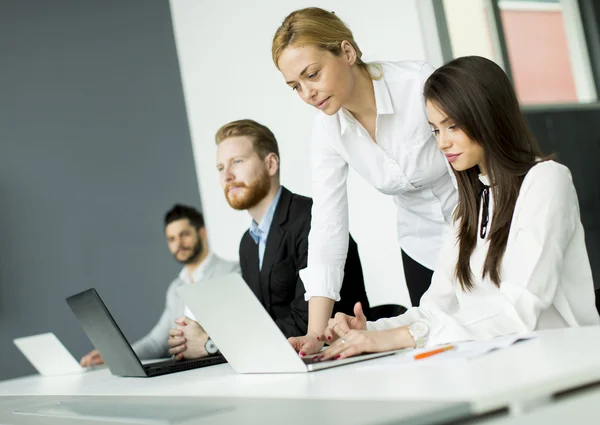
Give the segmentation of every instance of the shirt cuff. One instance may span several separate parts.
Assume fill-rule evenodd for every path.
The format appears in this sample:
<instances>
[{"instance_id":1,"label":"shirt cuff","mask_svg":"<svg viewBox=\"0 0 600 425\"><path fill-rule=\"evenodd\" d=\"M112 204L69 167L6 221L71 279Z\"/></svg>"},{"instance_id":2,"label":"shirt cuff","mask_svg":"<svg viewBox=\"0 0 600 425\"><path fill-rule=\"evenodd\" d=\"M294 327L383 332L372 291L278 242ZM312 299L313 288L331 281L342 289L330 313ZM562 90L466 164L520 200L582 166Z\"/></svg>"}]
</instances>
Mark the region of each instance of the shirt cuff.
<instances>
[{"instance_id":1,"label":"shirt cuff","mask_svg":"<svg viewBox=\"0 0 600 425\"><path fill-rule=\"evenodd\" d=\"M308 301L313 297L317 296L332 299L336 302L340 300L340 292L344 275L344 268L341 266L317 265L300 270L299 274L305 288L305 300Z\"/></svg>"},{"instance_id":2,"label":"shirt cuff","mask_svg":"<svg viewBox=\"0 0 600 425\"><path fill-rule=\"evenodd\" d=\"M471 340L475 338L464 328L458 324L454 318L441 311L436 308L426 307L422 306L420 307L413 307L403 314L399 316L390 318L383 318L373 322L367 322L367 330L379 331L409 325L416 321L421 321L427 324L429 331L425 345L426 348L443 344Z\"/></svg>"}]
</instances>

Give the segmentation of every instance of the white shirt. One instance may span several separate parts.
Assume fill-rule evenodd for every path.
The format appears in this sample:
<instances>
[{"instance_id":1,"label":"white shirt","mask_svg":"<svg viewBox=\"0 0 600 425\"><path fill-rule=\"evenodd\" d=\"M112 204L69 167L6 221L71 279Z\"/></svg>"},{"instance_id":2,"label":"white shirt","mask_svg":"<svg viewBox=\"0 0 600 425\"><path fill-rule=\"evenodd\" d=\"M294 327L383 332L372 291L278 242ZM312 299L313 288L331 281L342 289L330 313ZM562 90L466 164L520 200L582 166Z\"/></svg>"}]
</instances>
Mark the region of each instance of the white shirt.
<instances>
[{"instance_id":1,"label":"white shirt","mask_svg":"<svg viewBox=\"0 0 600 425\"><path fill-rule=\"evenodd\" d=\"M190 275L184 266L179 274L179 278L186 284L190 284L197 283L213 276L213 268L220 265L220 263L212 252L209 252L205 259L202 262ZM197 320L186 304L183 315L195 321Z\"/></svg>"},{"instance_id":2,"label":"white shirt","mask_svg":"<svg viewBox=\"0 0 600 425\"><path fill-rule=\"evenodd\" d=\"M392 196L397 206L397 236L400 247L412 258L432 270L443 242L443 235L451 220L451 214L457 202L457 194L448 163L438 147L427 119L424 99L422 95L424 82L434 69L424 62L379 63L383 72L383 78L373 81L377 113L376 122L376 144L365 129L344 108L331 117L321 112L315 117L312 139L312 188L313 200L311 230L309 234L307 268L299 272L307 291L305 297L322 296L338 301L348 247L348 215L347 178L349 166L381 192Z\"/></svg>"},{"instance_id":3,"label":"white shirt","mask_svg":"<svg viewBox=\"0 0 600 425\"><path fill-rule=\"evenodd\" d=\"M487 339L499 336L542 329L594 325L600 324L600 318L595 307L594 286L586 248L576 192L568 168L553 161L545 161L534 166L525 177L515 206L506 248L500 270L500 288L496 287L488 277L481 279L483 266L490 240L479 238L471 259L474 289L464 292L454 276L455 266L458 255L458 246L456 242L457 226L449 233L433 277L431 286L421 299L420 306L411 308L401 316L367 323L368 329L373 330L404 326L420 319L429 326L428 346L457 341ZM490 192L490 226L493 212L493 186Z\"/></svg>"}]
</instances>

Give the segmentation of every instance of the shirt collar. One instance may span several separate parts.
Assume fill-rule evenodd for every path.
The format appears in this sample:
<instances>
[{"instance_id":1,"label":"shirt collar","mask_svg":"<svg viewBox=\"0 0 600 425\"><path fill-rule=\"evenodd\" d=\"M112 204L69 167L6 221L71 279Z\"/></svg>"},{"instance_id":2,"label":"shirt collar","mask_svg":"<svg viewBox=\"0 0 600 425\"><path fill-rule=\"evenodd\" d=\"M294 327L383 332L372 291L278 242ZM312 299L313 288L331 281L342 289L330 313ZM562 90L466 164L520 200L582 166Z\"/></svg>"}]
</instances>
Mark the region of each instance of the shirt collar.
<instances>
[{"instance_id":1,"label":"shirt collar","mask_svg":"<svg viewBox=\"0 0 600 425\"><path fill-rule=\"evenodd\" d=\"M249 232L251 236L258 245L260 239L266 239L268 235L274 216L274 214L280 198L282 190L281 185L278 190L269 207L265 213L259 225L255 220L251 221Z\"/></svg>"},{"instance_id":2,"label":"shirt collar","mask_svg":"<svg viewBox=\"0 0 600 425\"><path fill-rule=\"evenodd\" d=\"M183 267L179 274L180 280L187 284L196 283L202 280L214 257L213 253L209 252L205 259L202 262L190 275L185 267Z\"/></svg>"},{"instance_id":3,"label":"shirt collar","mask_svg":"<svg viewBox=\"0 0 600 425\"><path fill-rule=\"evenodd\" d=\"M377 111L377 115L386 115L393 114L394 110L391 98L391 96L383 75L382 77L376 80L373 80L374 89L376 104ZM380 73L383 71L379 71Z\"/></svg>"},{"instance_id":4,"label":"shirt collar","mask_svg":"<svg viewBox=\"0 0 600 425\"><path fill-rule=\"evenodd\" d=\"M338 113L338 115L340 123L340 135L344 135L349 126L354 126L355 124L355 119L349 111L342 107Z\"/></svg>"},{"instance_id":5,"label":"shirt collar","mask_svg":"<svg viewBox=\"0 0 600 425\"><path fill-rule=\"evenodd\" d=\"M377 115L386 115L393 114L394 110L390 93L381 70L376 68L371 71L376 75L381 75L381 78L376 80L372 80L373 84ZM356 126L356 120L350 112L342 107L338 113L340 124L340 132L343 136L348 128L352 128ZM370 69L376 65L369 65Z\"/></svg>"}]
</instances>

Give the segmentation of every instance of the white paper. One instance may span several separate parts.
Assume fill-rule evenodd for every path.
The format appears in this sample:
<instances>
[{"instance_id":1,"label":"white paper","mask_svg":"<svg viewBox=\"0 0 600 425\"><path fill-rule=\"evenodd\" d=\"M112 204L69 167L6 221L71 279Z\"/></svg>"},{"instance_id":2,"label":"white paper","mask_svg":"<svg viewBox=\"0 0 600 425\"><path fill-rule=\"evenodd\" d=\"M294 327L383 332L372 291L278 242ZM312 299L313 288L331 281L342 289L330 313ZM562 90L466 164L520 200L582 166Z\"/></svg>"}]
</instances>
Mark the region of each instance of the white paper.
<instances>
[{"instance_id":1,"label":"white paper","mask_svg":"<svg viewBox=\"0 0 600 425\"><path fill-rule=\"evenodd\" d=\"M431 351L451 344L442 345L439 347L434 347L409 351L404 351L392 356L381 359L375 364L356 367L360 370L366 370L387 369L391 367L399 367L416 362L423 365L430 364L435 364L453 361L468 360L484 355L493 351L506 348L518 342L532 339L537 337L537 333L529 333L525 334L517 334L495 338L488 340L462 342L452 344L454 348L445 352L439 353L423 359L415 360L414 356L426 352Z\"/></svg>"}]
</instances>

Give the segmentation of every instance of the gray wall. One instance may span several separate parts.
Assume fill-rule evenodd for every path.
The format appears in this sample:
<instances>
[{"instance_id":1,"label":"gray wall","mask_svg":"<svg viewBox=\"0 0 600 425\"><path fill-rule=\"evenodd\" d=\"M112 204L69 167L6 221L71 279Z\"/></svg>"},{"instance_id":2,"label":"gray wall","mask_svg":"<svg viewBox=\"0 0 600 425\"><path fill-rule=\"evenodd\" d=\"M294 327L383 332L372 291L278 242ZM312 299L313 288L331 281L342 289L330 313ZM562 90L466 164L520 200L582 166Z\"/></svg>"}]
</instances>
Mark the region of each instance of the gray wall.
<instances>
[{"instance_id":1,"label":"gray wall","mask_svg":"<svg viewBox=\"0 0 600 425\"><path fill-rule=\"evenodd\" d=\"M50 1L0 0L0 342L0 380L35 372L12 343L14 337L53 331L78 358L92 347L66 303L64 297L95 286L129 339L135 339L145 334L161 313L166 287L180 269L167 250L162 227L162 215L176 200L199 206L200 202L168 4L167 0L56 0Z\"/></svg>"}]
</instances>

